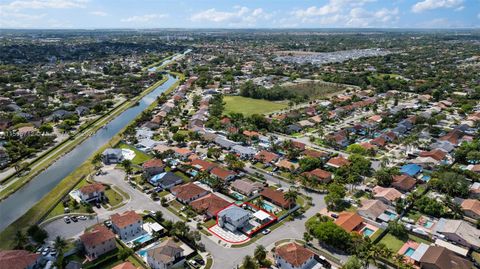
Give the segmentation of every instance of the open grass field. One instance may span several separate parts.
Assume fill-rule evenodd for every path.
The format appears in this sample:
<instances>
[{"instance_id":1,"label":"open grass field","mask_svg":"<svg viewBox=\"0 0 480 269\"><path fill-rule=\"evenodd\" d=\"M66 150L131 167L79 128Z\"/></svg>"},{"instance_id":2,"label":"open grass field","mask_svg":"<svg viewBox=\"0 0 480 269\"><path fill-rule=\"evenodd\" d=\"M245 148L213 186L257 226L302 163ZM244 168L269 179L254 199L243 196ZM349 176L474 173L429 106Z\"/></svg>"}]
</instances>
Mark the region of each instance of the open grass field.
<instances>
[{"instance_id":1,"label":"open grass field","mask_svg":"<svg viewBox=\"0 0 480 269\"><path fill-rule=\"evenodd\" d=\"M232 112L237 113L242 113L247 116L255 114L264 114L284 109L288 107L288 102L284 101L278 102L274 102L266 100L260 99L256 99L239 96L224 96L225 108L225 115Z\"/></svg>"}]
</instances>

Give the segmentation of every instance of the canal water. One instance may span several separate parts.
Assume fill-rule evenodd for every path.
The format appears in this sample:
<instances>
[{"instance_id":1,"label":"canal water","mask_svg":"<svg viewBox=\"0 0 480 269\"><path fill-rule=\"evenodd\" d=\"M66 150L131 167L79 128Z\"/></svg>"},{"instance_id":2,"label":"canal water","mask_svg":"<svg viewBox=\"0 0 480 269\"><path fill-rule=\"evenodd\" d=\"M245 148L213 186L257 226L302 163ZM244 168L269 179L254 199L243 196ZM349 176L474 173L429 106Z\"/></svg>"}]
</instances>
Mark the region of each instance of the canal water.
<instances>
[{"instance_id":1,"label":"canal water","mask_svg":"<svg viewBox=\"0 0 480 269\"><path fill-rule=\"evenodd\" d=\"M76 147L71 151L63 156L48 168L34 178L24 186L6 199L0 202L0 232L21 216L43 197L49 193L60 181L72 172L85 161L91 155L110 140L115 135L125 127L150 105L160 94L164 92L178 80L175 77L168 75L168 80L164 83L142 98L137 105L127 109L122 113Z\"/></svg>"}]
</instances>

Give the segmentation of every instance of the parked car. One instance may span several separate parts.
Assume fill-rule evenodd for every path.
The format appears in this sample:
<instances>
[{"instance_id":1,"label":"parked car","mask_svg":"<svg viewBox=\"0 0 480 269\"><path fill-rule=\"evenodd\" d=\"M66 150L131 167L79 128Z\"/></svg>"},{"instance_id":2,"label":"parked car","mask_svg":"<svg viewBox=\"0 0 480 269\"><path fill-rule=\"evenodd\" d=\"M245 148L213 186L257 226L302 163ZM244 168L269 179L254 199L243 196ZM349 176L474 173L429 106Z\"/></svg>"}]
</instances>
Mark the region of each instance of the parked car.
<instances>
[{"instance_id":1,"label":"parked car","mask_svg":"<svg viewBox=\"0 0 480 269\"><path fill-rule=\"evenodd\" d=\"M69 224L71 222L70 217L66 216L64 218L65 223Z\"/></svg>"},{"instance_id":2,"label":"parked car","mask_svg":"<svg viewBox=\"0 0 480 269\"><path fill-rule=\"evenodd\" d=\"M78 218L76 216L72 216L71 219L73 222L78 222Z\"/></svg>"},{"instance_id":3,"label":"parked car","mask_svg":"<svg viewBox=\"0 0 480 269\"><path fill-rule=\"evenodd\" d=\"M205 264L204 260L200 257L196 257L194 260L199 264L203 266L204 264L205 266Z\"/></svg>"},{"instance_id":4,"label":"parked car","mask_svg":"<svg viewBox=\"0 0 480 269\"><path fill-rule=\"evenodd\" d=\"M266 235L270 233L272 231L269 229L264 229L262 232L263 235Z\"/></svg>"},{"instance_id":5,"label":"parked car","mask_svg":"<svg viewBox=\"0 0 480 269\"><path fill-rule=\"evenodd\" d=\"M78 219L81 220L87 220L87 217L82 215L83 216L79 216Z\"/></svg>"}]
</instances>

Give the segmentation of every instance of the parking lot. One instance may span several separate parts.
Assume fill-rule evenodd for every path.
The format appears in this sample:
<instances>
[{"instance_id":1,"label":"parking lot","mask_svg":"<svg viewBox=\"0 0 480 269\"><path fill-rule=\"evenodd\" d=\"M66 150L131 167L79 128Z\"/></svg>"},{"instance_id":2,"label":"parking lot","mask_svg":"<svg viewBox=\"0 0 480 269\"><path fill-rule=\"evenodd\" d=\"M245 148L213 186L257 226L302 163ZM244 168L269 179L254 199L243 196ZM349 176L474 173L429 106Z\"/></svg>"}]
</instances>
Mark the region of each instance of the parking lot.
<instances>
[{"instance_id":1,"label":"parking lot","mask_svg":"<svg viewBox=\"0 0 480 269\"><path fill-rule=\"evenodd\" d=\"M82 234L85 229L97 223L103 222L104 221L95 217L92 218L87 218L87 220L79 220L76 222L71 221L70 223L66 223L63 218L60 218L51 222L44 226L44 228L49 234L48 240L54 240L56 236L60 236L64 238L75 238Z\"/></svg>"}]
</instances>

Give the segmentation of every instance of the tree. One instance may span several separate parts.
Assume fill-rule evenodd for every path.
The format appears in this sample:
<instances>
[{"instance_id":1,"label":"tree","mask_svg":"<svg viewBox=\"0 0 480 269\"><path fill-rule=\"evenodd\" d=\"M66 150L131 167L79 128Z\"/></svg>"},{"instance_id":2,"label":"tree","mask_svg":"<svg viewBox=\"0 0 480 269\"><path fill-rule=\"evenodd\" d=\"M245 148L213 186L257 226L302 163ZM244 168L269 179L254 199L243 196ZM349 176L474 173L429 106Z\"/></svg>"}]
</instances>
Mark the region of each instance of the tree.
<instances>
[{"instance_id":1,"label":"tree","mask_svg":"<svg viewBox=\"0 0 480 269\"><path fill-rule=\"evenodd\" d=\"M361 155L365 156L368 155L368 151L360 145L358 144L350 144L346 149L347 152Z\"/></svg>"},{"instance_id":2,"label":"tree","mask_svg":"<svg viewBox=\"0 0 480 269\"><path fill-rule=\"evenodd\" d=\"M244 269L257 269L259 268L256 262L252 258L252 257L248 255L246 256L245 256L243 261L242 266Z\"/></svg>"},{"instance_id":3,"label":"tree","mask_svg":"<svg viewBox=\"0 0 480 269\"><path fill-rule=\"evenodd\" d=\"M207 157L216 159L217 161L218 159L221 155L221 150L218 148L214 147L210 147L209 149L208 147L207 153Z\"/></svg>"},{"instance_id":4,"label":"tree","mask_svg":"<svg viewBox=\"0 0 480 269\"><path fill-rule=\"evenodd\" d=\"M305 244L308 244L312 241L313 237L307 232L304 232L303 236L303 240L307 243Z\"/></svg>"},{"instance_id":5,"label":"tree","mask_svg":"<svg viewBox=\"0 0 480 269\"><path fill-rule=\"evenodd\" d=\"M437 177L429 181L429 185L436 190L449 195L453 197L467 197L469 193L469 183L464 176L455 172L447 172L441 171L437 173Z\"/></svg>"},{"instance_id":6,"label":"tree","mask_svg":"<svg viewBox=\"0 0 480 269\"><path fill-rule=\"evenodd\" d=\"M31 237L34 241L40 244L43 244L48 236L48 234L45 230L41 228L37 225L33 225L29 227L27 231L27 235Z\"/></svg>"},{"instance_id":7,"label":"tree","mask_svg":"<svg viewBox=\"0 0 480 269\"><path fill-rule=\"evenodd\" d=\"M285 200L286 200L290 203L290 207L291 209L293 205L295 205L296 200L299 193L293 189L290 188L284 195Z\"/></svg>"},{"instance_id":8,"label":"tree","mask_svg":"<svg viewBox=\"0 0 480 269\"><path fill-rule=\"evenodd\" d=\"M127 259L127 258L133 254L133 250L129 248L121 248L117 255L117 258L122 261Z\"/></svg>"},{"instance_id":9,"label":"tree","mask_svg":"<svg viewBox=\"0 0 480 269\"><path fill-rule=\"evenodd\" d=\"M14 239L13 246L15 249L24 249L26 244L28 243L28 239L24 233L22 231L18 230L15 235Z\"/></svg>"},{"instance_id":10,"label":"tree","mask_svg":"<svg viewBox=\"0 0 480 269\"><path fill-rule=\"evenodd\" d=\"M184 143L187 137L183 134L181 133L176 132L178 133L173 134L172 139L178 143Z\"/></svg>"},{"instance_id":11,"label":"tree","mask_svg":"<svg viewBox=\"0 0 480 269\"><path fill-rule=\"evenodd\" d=\"M164 220L163 216L163 212L161 211L156 211L154 217L157 222L162 222Z\"/></svg>"},{"instance_id":12,"label":"tree","mask_svg":"<svg viewBox=\"0 0 480 269\"><path fill-rule=\"evenodd\" d=\"M98 153L94 155L91 161L91 162L94 166L97 171L100 167L102 160L102 155Z\"/></svg>"},{"instance_id":13,"label":"tree","mask_svg":"<svg viewBox=\"0 0 480 269\"><path fill-rule=\"evenodd\" d=\"M299 164L300 169L302 172L314 170L315 169L321 167L322 163L322 161L318 158L309 157L305 157L305 158L300 159Z\"/></svg>"},{"instance_id":14,"label":"tree","mask_svg":"<svg viewBox=\"0 0 480 269\"><path fill-rule=\"evenodd\" d=\"M404 225L395 221L390 221L388 224L388 228L389 230L392 234L393 235L401 239L407 238L408 236L408 232Z\"/></svg>"},{"instance_id":15,"label":"tree","mask_svg":"<svg viewBox=\"0 0 480 269\"><path fill-rule=\"evenodd\" d=\"M56 236L56 237L54 241L54 245L55 249L60 250L64 250L67 245L66 241L61 237L60 236Z\"/></svg>"},{"instance_id":16,"label":"tree","mask_svg":"<svg viewBox=\"0 0 480 269\"><path fill-rule=\"evenodd\" d=\"M49 124L42 124L39 128L39 132L43 134L50 133L54 132L53 131L53 127Z\"/></svg>"},{"instance_id":17,"label":"tree","mask_svg":"<svg viewBox=\"0 0 480 269\"><path fill-rule=\"evenodd\" d=\"M328 189L328 193L324 198L324 199L327 205L327 208L330 210L336 211L342 208L344 204L344 200L342 199L346 196L346 191L344 186L338 183L333 183L328 186L327 191Z\"/></svg>"},{"instance_id":18,"label":"tree","mask_svg":"<svg viewBox=\"0 0 480 269\"><path fill-rule=\"evenodd\" d=\"M350 247L352 242L352 236L342 228L335 224L331 221L324 222L320 222L312 226L312 232L313 236L317 238L320 242L338 249L345 251L351 251Z\"/></svg>"},{"instance_id":19,"label":"tree","mask_svg":"<svg viewBox=\"0 0 480 269\"><path fill-rule=\"evenodd\" d=\"M341 268L344 269L362 269L363 267L362 263L361 262L359 258L355 256L351 256L347 261Z\"/></svg>"},{"instance_id":20,"label":"tree","mask_svg":"<svg viewBox=\"0 0 480 269\"><path fill-rule=\"evenodd\" d=\"M262 264L262 262L266 259L267 253L264 246L263 245L259 245L255 248L254 253L254 257L258 262L258 263Z\"/></svg>"},{"instance_id":21,"label":"tree","mask_svg":"<svg viewBox=\"0 0 480 269\"><path fill-rule=\"evenodd\" d=\"M393 176L399 175L400 173L398 169L396 168L381 168L381 169L375 172L374 176L377 180L377 184L381 186L386 187L390 186L393 180Z\"/></svg>"},{"instance_id":22,"label":"tree","mask_svg":"<svg viewBox=\"0 0 480 269\"><path fill-rule=\"evenodd\" d=\"M127 175L131 174L132 172L132 162L130 160L126 159L121 162L121 165L124 169Z\"/></svg>"}]
</instances>

